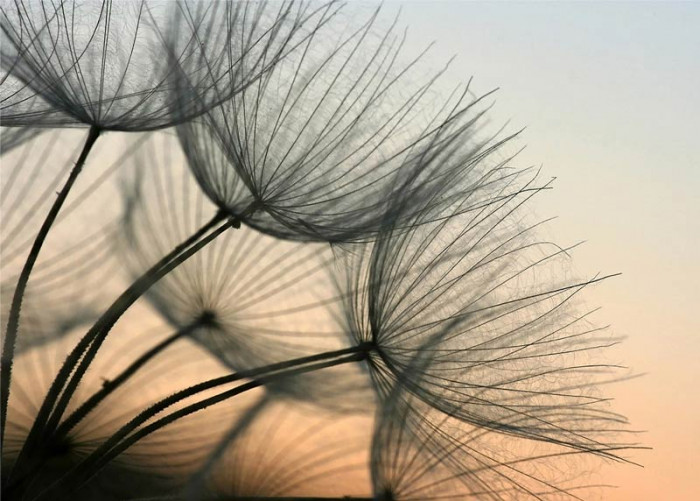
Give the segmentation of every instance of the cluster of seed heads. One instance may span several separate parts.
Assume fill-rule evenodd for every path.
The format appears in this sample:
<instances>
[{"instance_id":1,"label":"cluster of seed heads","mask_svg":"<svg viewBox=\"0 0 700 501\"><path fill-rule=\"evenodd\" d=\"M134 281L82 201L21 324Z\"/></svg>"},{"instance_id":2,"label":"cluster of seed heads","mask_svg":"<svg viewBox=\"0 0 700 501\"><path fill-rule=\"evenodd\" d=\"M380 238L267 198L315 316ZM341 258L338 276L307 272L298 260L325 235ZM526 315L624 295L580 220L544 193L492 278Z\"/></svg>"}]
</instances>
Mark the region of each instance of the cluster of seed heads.
<instances>
[{"instance_id":1,"label":"cluster of seed heads","mask_svg":"<svg viewBox=\"0 0 700 501\"><path fill-rule=\"evenodd\" d=\"M491 93L476 96L468 83L447 88L443 69L427 71L426 52L410 54L397 18L386 20L382 9L330 1L138 0L4 0L0 8L0 117L2 128L2 496L9 500L104 499L372 499L376 501L578 499L600 493L585 476L594 460L624 461L626 419L610 410L600 387L621 377L602 355L617 340L597 325L580 292L608 276L574 277L570 250L540 237L542 224L529 211L531 199L552 186L535 171L515 166L514 135L487 132Z\"/></svg>"}]
</instances>

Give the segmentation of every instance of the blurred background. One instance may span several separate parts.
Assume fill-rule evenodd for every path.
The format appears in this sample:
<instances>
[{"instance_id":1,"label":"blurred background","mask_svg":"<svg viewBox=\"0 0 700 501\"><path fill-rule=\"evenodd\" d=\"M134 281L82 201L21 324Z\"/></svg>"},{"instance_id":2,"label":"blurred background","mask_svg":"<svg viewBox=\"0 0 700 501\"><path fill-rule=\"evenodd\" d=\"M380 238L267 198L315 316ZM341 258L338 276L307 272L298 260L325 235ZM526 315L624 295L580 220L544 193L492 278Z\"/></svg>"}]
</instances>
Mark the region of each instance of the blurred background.
<instances>
[{"instance_id":1,"label":"blurred background","mask_svg":"<svg viewBox=\"0 0 700 501\"><path fill-rule=\"evenodd\" d=\"M700 376L700 320L696 311L700 294L700 223L700 155L697 136L700 125L700 2L559 3L463 2L390 2L389 8L401 9L401 21L410 26L407 43L415 48L436 41L431 53L445 58L456 56L449 70L452 79L474 78L472 88L478 95L498 87L491 121L512 131L527 127L518 143L526 147L515 163L542 167L543 177L556 177L555 189L540 197L535 206L542 217L558 216L548 231L561 245L586 240L574 253L574 263L580 274L623 273L588 292L590 306L602 305L597 321L611 324L612 333L627 337L610 357L641 377L609 387L606 392L615 398L614 409L628 416L634 429L646 432L638 437L652 451L637 451L630 457L643 467L612 465L594 473L601 483L618 486L605 492L608 500L700 500L700 483L696 477L700 466L700 396L696 384Z\"/></svg>"}]
</instances>

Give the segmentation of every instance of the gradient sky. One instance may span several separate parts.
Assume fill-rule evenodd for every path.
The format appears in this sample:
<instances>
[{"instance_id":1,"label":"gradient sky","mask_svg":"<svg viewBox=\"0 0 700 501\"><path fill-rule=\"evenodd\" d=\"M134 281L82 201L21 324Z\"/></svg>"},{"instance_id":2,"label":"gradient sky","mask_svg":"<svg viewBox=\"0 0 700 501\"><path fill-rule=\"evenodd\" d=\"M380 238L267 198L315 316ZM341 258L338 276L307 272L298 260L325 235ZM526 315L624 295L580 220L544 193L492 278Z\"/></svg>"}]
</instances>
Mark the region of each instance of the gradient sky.
<instances>
[{"instance_id":1,"label":"gradient sky","mask_svg":"<svg viewBox=\"0 0 700 501\"><path fill-rule=\"evenodd\" d=\"M435 40L429 56L437 67L454 55L446 80L455 84L474 77L472 88L478 95L499 87L490 119L495 127L507 122L509 132L527 126L518 143L526 148L514 163L542 167L542 178L556 177L555 188L540 197L535 207L542 218L559 216L548 228L549 236L563 246L586 240L574 253L575 268L583 275L623 273L588 291L587 303L604 306L596 319L627 340L610 352L610 362L629 366L631 373L645 375L607 388L615 410L629 417L633 429L645 431L637 439L654 450L632 452L629 458L645 466L605 465L594 476L596 482L619 486L605 492L608 501L700 501L700 393L696 385L700 378L700 287L700 140L700 3L525 3L446 1L387 2L383 8L388 20L401 7L400 24L410 25L405 50L412 55Z\"/></svg>"},{"instance_id":2,"label":"gradient sky","mask_svg":"<svg viewBox=\"0 0 700 501\"><path fill-rule=\"evenodd\" d=\"M622 272L619 276L589 291L588 303L604 306L597 318L627 340L610 357L644 376L607 389L616 400L614 408L629 417L634 429L646 431L639 438L654 451L637 451L630 457L645 466L605 466L596 476L602 483L618 485L604 497L612 501L700 500L700 393L696 387L700 376L700 321L697 313L700 284L700 140L700 3L492 3L448 1L388 3L389 10L402 6L401 21L409 25L409 49L436 41L432 55L457 58L450 69L450 78L464 80L474 76L473 88L478 94L499 87L492 118L514 130L527 126L520 143L527 146L517 164L543 166L543 176L556 176L555 189L540 198L538 210L543 217L559 216L549 231L562 244L587 241L574 255L577 271L587 274Z\"/></svg>"}]
</instances>

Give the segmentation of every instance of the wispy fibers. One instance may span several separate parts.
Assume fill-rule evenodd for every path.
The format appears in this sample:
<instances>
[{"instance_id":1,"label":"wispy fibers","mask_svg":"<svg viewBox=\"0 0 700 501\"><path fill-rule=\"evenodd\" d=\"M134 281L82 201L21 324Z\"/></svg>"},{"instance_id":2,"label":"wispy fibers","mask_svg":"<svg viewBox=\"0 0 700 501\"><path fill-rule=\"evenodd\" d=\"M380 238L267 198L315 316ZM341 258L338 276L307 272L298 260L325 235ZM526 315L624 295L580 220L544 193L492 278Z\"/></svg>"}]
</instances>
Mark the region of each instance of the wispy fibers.
<instances>
[{"instance_id":1,"label":"wispy fibers","mask_svg":"<svg viewBox=\"0 0 700 501\"><path fill-rule=\"evenodd\" d=\"M449 160L455 149L471 144L473 152L479 150L476 135L485 106L480 98L471 98L468 87L459 87L446 96L433 96L441 71L425 71L422 64L425 53L408 57L403 49L405 35L393 25L384 31L376 28L378 11L351 27L331 22L317 28L297 49L256 82L201 117L178 127L178 133L197 181L216 206L254 228L280 238L337 243L372 240L384 226L406 223L411 210L396 211L395 198L410 197L419 207L421 200L434 196L435 185L454 173L455 163Z\"/></svg>"},{"instance_id":2,"label":"wispy fibers","mask_svg":"<svg viewBox=\"0 0 700 501\"><path fill-rule=\"evenodd\" d=\"M541 237L540 221L530 217L531 200L552 185L531 170L514 167L510 135L484 133L488 96L473 97L468 83L441 93L440 72L421 71L425 54L404 55L404 36L395 25L379 30L379 9L356 22L339 3L153 2L15 3L2 11L3 50L2 109L14 126L82 125L90 128L89 142L104 130L139 130L178 126L149 141L121 186L123 213L119 221L105 220L129 286L96 302L95 321L46 379L49 388L39 405L26 406L30 377L14 382L9 400L26 418L20 439L13 438L13 469L4 470L3 496L50 501L103 490L100 479L119 480L124 462L133 467L155 461L175 442L187 444L186 453L164 469L167 488L141 489L138 481L124 497L148 496L307 499L348 494L377 500L577 498L587 483L578 477L578 460L625 460L627 420L611 411L602 389L625 374L604 359L606 349L619 341L596 324L593 310L580 302L584 290L608 276L576 277L569 263L574 245L563 247ZM33 312L54 301L53 279L74 282L72 273L95 268L87 256L104 244L93 226L62 253L44 252L29 287L24 285L47 230L41 233L23 273L3 276L25 289L28 307L19 319L19 299L12 303L9 316L28 336L18 344L28 355L51 346L47 340L81 321L78 313L68 323L33 321ZM363 415L365 436L358 456L350 435L314 419L343 411ZM211 482L230 453L241 467L230 495ZM131 344L124 333L146 322L144 314L167 327L145 341ZM270 412L276 405L313 409L299 429ZM342 489L332 478L365 465L365 488ZM175 378L188 364L161 364L177 351L198 369L214 363L216 371ZM142 55L156 57L141 89L133 64ZM76 436L95 425L101 435L76 455ZM138 400L106 423L101 419L120 398ZM110 65L120 25L130 49ZM305 440L324 428L336 434L318 449ZM26 231L18 229L8 241L22 258ZM275 477L247 476L273 457ZM34 187L34 165L22 190L43 198ZM121 361L105 370L100 361L114 352ZM245 445L257 435L258 464ZM370 459L367 424L376 411ZM160 379L175 386L150 396ZM18 159L32 150L16 147L8 157ZM92 305L77 290L75 303ZM299 438L287 446L280 434ZM316 489L316 479L336 484ZM198 421L212 412L217 421ZM119 77L103 83L112 69Z\"/></svg>"},{"instance_id":3,"label":"wispy fibers","mask_svg":"<svg viewBox=\"0 0 700 501\"><path fill-rule=\"evenodd\" d=\"M329 274L334 255L325 244L305 244L276 239L244 226L232 232L227 232L151 287L144 296L177 331L186 330L188 336L233 370L245 370L346 347L346 342L337 320L343 299L335 293ZM133 171L135 178L125 184L124 232L119 249L125 264L137 277L180 241L217 213L217 209L200 190L181 155L175 152L177 144L163 137ZM277 391L293 393L298 398L317 398L322 391L326 396L320 400L331 406L331 393L345 396L333 399L337 405L356 406L355 399L348 398L348 391L359 397L359 383L351 371L336 374L337 384L330 385L326 377L295 378Z\"/></svg>"},{"instance_id":4,"label":"wispy fibers","mask_svg":"<svg viewBox=\"0 0 700 501\"><path fill-rule=\"evenodd\" d=\"M105 130L141 131L162 128L193 118L258 78L269 64L276 62L307 16L303 9L295 11L293 3L285 4L281 10L267 13L265 3L255 8L241 2L166 2L139 0L89 2L16 2L0 9L0 30L2 34L2 68L0 106L4 126L88 126L89 130L83 149L38 233L17 284L8 317L2 355L2 380L0 384L0 436L4 427L14 349L23 294L44 241L69 192L78 177L97 138ZM235 73L239 88L228 87L224 95L216 83L220 76ZM201 43L203 28L211 45ZM184 96L182 83L186 79L189 96Z\"/></svg>"}]
</instances>

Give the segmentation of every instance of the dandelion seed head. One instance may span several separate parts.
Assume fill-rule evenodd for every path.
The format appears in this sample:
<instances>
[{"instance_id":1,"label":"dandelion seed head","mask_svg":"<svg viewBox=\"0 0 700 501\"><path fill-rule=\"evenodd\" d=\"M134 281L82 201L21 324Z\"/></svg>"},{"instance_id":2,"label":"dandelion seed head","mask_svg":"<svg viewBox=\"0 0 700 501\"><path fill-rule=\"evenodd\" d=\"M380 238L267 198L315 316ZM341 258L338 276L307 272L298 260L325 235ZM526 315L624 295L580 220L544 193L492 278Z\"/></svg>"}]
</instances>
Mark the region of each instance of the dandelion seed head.
<instances>
[{"instance_id":1,"label":"dandelion seed head","mask_svg":"<svg viewBox=\"0 0 700 501\"><path fill-rule=\"evenodd\" d=\"M242 371L346 347L338 321L342 299L335 294L328 271L333 256L327 245L292 242L276 239L246 226L228 231L149 289L145 298L174 328L201 345L231 370ZM118 251L134 276L138 276L180 242L217 214L217 209L201 192L166 135L154 139L148 151L134 166L134 176L124 182L125 208L123 235L118 241ZM268 391L329 405L363 408L364 400L349 395L371 395L358 367L344 367L329 371L336 376L314 373L278 381L267 386Z\"/></svg>"},{"instance_id":2,"label":"dandelion seed head","mask_svg":"<svg viewBox=\"0 0 700 501\"><path fill-rule=\"evenodd\" d=\"M378 11L352 28L323 17L308 26L308 36L267 74L206 115L206 124L185 124L177 129L192 170L203 189L215 203L253 227L280 238L338 243L372 240L381 228L392 225L400 217L405 225L409 219L408 210L395 211L394 199L407 196L418 206L437 201L437 186L446 184L456 169L465 170L463 160L449 161L457 144L469 144L479 116L478 100L471 100L465 88L442 99L436 108L430 94L441 73L421 74L420 69L421 56L410 59L402 54L403 36L393 23L386 31L376 28ZM244 214L244 208L253 206L255 210Z\"/></svg>"},{"instance_id":3,"label":"dandelion seed head","mask_svg":"<svg viewBox=\"0 0 700 501\"><path fill-rule=\"evenodd\" d=\"M108 130L141 131L168 127L197 116L226 99L237 90L222 84L222 78L229 82L235 79L241 89L259 78L268 64L280 55L291 34L285 27L288 19L293 32L298 21L291 17L301 15L290 7L266 10L266 4L226 1L219 2L150 0L89 0L82 2L56 2L37 0L5 5L0 13L0 26L3 38L0 110L5 126L60 127L91 126Z\"/></svg>"}]
</instances>

